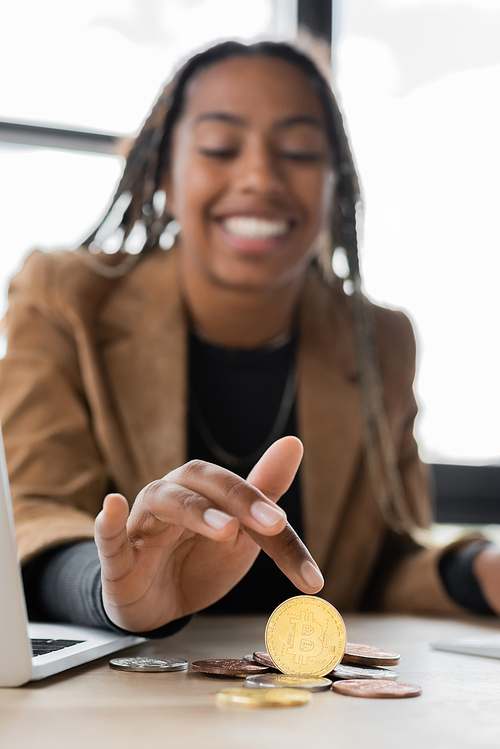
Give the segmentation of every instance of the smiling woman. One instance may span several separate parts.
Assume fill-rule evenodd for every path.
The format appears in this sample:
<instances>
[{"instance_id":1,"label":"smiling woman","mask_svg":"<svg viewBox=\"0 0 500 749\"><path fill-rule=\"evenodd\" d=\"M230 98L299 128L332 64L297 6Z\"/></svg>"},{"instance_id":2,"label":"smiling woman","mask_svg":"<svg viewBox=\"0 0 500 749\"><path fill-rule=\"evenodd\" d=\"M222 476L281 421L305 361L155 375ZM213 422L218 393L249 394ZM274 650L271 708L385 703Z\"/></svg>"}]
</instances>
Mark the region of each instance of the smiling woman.
<instances>
[{"instance_id":1,"label":"smiling woman","mask_svg":"<svg viewBox=\"0 0 500 749\"><path fill-rule=\"evenodd\" d=\"M357 179L338 108L330 88L311 61L287 45L223 43L191 59L161 94L133 147L107 217L78 251L31 255L11 286L8 319L9 342L1 373L0 404L28 602L32 614L162 636L176 630L191 613L210 607L234 611L268 611L297 590L313 594L324 586L324 596L342 610L373 606L392 610L489 611L500 608L498 553L473 536L443 550L430 546L424 528L430 522L429 484L412 434L416 408L412 389L415 349L411 326L404 314L373 306L362 294L356 240ZM332 272L332 251L342 245L349 259L349 290ZM163 251L159 240L174 219L180 228L172 249ZM140 254L127 254L127 244L139 226L144 240ZM99 251L112 236L120 250L113 256Z\"/></svg>"},{"instance_id":2,"label":"smiling woman","mask_svg":"<svg viewBox=\"0 0 500 749\"><path fill-rule=\"evenodd\" d=\"M171 163L163 184L169 210L182 228L181 280L196 331L215 343L240 349L261 346L290 329L305 269L316 252L316 241L322 225L328 220L328 208L332 203L334 177L332 156L327 138L324 111L320 100L303 73L287 61L256 55L250 58L233 57L205 68L188 86L183 112L174 128ZM223 309L230 317L220 324Z\"/></svg>"}]
</instances>

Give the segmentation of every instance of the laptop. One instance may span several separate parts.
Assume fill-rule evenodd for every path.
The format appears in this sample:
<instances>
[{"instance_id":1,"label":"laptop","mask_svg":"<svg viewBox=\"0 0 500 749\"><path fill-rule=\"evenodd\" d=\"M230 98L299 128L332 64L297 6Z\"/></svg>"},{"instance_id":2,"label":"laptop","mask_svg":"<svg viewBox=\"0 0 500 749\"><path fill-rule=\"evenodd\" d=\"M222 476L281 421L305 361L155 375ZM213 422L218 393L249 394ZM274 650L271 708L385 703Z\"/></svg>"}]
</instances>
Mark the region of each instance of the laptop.
<instances>
[{"instance_id":1,"label":"laptop","mask_svg":"<svg viewBox=\"0 0 500 749\"><path fill-rule=\"evenodd\" d=\"M7 470L2 437L0 429L0 687L16 687L33 680L39 680L122 649L146 641L142 637L118 634L111 631L61 624L28 622L20 568L17 558L17 549Z\"/></svg>"}]
</instances>

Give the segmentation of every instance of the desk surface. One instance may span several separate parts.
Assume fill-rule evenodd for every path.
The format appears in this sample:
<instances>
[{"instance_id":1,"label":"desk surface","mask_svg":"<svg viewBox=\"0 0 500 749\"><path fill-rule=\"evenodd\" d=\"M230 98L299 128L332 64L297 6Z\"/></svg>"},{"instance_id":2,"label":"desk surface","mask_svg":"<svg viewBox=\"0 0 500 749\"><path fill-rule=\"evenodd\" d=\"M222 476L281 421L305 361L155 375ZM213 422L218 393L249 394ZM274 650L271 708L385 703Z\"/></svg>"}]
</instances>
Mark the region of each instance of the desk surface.
<instances>
[{"instance_id":1,"label":"desk surface","mask_svg":"<svg viewBox=\"0 0 500 749\"><path fill-rule=\"evenodd\" d=\"M401 700L356 699L328 692L315 693L309 707L253 710L215 706L214 695L219 688L241 684L241 680L205 676L191 671L167 674L126 673L110 670L107 658L21 688L0 690L0 747L7 749L81 749L189 749L254 749L288 749L332 746L338 749L450 747L487 749L500 746L500 660L435 651L429 647L429 642L499 630L499 625L472 618L463 621L384 615L354 615L346 617L348 640L376 645L401 652L400 680L418 684L424 689L421 697ZM190 661L210 657L239 657L264 647L265 617L198 617L183 631L168 639L145 643L123 652L133 655L182 657Z\"/></svg>"}]
</instances>

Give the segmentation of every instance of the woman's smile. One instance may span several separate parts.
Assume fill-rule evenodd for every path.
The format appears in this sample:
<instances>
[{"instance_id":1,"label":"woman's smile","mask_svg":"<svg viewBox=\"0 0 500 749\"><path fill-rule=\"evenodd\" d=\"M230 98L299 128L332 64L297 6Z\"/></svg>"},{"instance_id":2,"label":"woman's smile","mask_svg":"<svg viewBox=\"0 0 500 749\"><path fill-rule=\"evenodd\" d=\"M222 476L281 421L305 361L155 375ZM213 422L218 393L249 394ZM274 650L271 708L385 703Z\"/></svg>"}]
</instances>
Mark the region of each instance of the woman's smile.
<instances>
[{"instance_id":1,"label":"woman's smile","mask_svg":"<svg viewBox=\"0 0 500 749\"><path fill-rule=\"evenodd\" d=\"M261 218L257 216L234 216L223 220L222 219L221 224L226 233L232 236L257 240L268 240L282 237L290 230L291 226L290 222L278 219L273 220Z\"/></svg>"},{"instance_id":2,"label":"woman's smile","mask_svg":"<svg viewBox=\"0 0 500 749\"><path fill-rule=\"evenodd\" d=\"M293 228L294 221L277 216L263 216L256 213L236 213L216 220L223 238L231 248L238 252L259 255L269 253L277 249L283 244L283 240L288 237Z\"/></svg>"}]
</instances>

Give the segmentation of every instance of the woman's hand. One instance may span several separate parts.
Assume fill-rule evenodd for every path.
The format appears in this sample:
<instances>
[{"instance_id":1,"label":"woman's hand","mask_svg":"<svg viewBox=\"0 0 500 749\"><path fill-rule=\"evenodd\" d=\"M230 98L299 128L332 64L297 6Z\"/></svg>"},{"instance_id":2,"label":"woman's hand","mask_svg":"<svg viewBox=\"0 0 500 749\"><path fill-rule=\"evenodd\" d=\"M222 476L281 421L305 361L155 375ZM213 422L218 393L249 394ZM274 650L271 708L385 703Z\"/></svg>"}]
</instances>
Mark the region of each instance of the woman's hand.
<instances>
[{"instance_id":1,"label":"woman's hand","mask_svg":"<svg viewBox=\"0 0 500 749\"><path fill-rule=\"evenodd\" d=\"M290 486L301 461L303 448L297 437L285 437L274 443L262 457L245 480L220 467L200 461L192 461L145 487L138 495L130 513L127 501L119 494L109 494L95 523L95 536L101 562L104 606L111 621L129 631L149 631L188 614L204 609L225 595L249 570L262 547L299 589L307 593L316 593L324 586L321 573L303 543L286 521L286 514L275 504Z\"/></svg>"}]
</instances>

